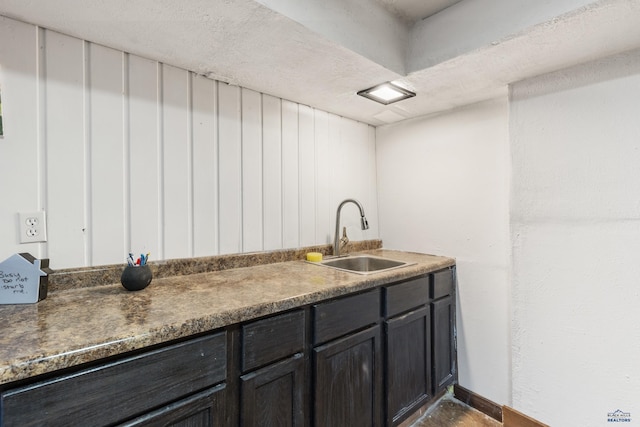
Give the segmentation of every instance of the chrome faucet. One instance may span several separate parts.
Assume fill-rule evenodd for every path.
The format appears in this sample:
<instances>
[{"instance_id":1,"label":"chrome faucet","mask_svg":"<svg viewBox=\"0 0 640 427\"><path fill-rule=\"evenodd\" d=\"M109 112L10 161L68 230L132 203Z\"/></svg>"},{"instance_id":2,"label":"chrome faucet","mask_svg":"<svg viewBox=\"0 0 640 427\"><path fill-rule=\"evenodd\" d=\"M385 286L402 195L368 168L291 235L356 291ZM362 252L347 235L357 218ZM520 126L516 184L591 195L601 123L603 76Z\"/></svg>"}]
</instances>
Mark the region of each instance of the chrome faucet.
<instances>
[{"instance_id":1,"label":"chrome faucet","mask_svg":"<svg viewBox=\"0 0 640 427\"><path fill-rule=\"evenodd\" d=\"M356 204L360 212L361 218L361 229L366 231L369 227L368 222L365 216L364 210L361 204L357 200L353 199L346 199L340 203L337 209L336 218L336 225L334 239L333 252L333 256L340 256L340 251L341 241L339 236L340 228L340 216L342 207L346 204L350 202ZM349 241L346 237L346 230L345 228L343 240L344 238L347 243Z\"/></svg>"}]
</instances>

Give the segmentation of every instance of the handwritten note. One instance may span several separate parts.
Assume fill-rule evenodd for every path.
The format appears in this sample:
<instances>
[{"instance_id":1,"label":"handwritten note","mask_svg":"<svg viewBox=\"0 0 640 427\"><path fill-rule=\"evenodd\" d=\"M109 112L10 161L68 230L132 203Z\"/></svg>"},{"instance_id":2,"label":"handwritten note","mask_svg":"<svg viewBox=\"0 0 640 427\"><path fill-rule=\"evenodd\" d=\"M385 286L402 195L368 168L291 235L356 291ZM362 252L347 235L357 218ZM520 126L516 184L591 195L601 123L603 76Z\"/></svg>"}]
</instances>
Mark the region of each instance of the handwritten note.
<instances>
[{"instance_id":1,"label":"handwritten note","mask_svg":"<svg viewBox=\"0 0 640 427\"><path fill-rule=\"evenodd\" d=\"M34 303L46 298L48 275L51 271L48 267L49 263L49 259L37 259L27 253L23 253L13 255L4 261L0 263L0 304L11 304Z\"/></svg>"}]
</instances>

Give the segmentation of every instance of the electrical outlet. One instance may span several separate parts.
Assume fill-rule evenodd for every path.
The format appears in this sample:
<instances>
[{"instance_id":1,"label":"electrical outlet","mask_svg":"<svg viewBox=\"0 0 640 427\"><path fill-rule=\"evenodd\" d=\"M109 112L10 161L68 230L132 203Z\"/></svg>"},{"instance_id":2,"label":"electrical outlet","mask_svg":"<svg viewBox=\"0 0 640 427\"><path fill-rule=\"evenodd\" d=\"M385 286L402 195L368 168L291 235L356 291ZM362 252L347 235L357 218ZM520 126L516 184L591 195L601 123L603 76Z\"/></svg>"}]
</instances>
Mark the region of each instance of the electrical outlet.
<instances>
[{"instance_id":1,"label":"electrical outlet","mask_svg":"<svg viewBox=\"0 0 640 427\"><path fill-rule=\"evenodd\" d=\"M47 242L46 227L46 218L45 211L35 211L37 212L19 213L20 231L20 243Z\"/></svg>"}]
</instances>

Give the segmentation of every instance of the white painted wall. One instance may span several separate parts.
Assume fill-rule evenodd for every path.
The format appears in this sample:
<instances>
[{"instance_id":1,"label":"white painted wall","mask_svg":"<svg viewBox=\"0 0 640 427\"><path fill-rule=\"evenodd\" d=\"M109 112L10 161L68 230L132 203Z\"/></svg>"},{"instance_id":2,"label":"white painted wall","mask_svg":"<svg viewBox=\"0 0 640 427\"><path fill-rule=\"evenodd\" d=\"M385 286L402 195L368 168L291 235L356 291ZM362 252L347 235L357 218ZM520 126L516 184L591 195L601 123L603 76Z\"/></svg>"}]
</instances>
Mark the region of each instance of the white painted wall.
<instances>
[{"instance_id":1,"label":"white painted wall","mask_svg":"<svg viewBox=\"0 0 640 427\"><path fill-rule=\"evenodd\" d=\"M457 257L459 297L458 335L460 384L499 403L508 405L553 426L608 426L607 414L619 409L632 415L631 425L639 424L640 366L637 362L640 354L640 293L636 278L640 277L640 142L640 51L634 51L514 84L509 104L502 100L473 105L436 116L377 129L377 139L380 233L386 247L450 255Z\"/></svg>"},{"instance_id":2,"label":"white painted wall","mask_svg":"<svg viewBox=\"0 0 640 427\"><path fill-rule=\"evenodd\" d=\"M619 409L631 414L632 422L624 425L640 425L640 261L640 50L513 84L510 114L513 178L510 227L513 250L513 404L515 408L553 426L608 426L607 414Z\"/></svg>"},{"instance_id":3,"label":"white painted wall","mask_svg":"<svg viewBox=\"0 0 640 427\"><path fill-rule=\"evenodd\" d=\"M378 237L374 128L367 125L239 87L223 84L181 69L6 18L0 17L0 85L2 89L4 136L0 143L0 260L20 251L51 259L52 269L124 262L127 252L150 251L152 260L298 247L332 242L334 212L342 198L355 197L363 203L372 228L364 233L359 229L359 215L345 213L344 222L353 241ZM49 242L19 244L18 213L46 209Z\"/></svg>"},{"instance_id":4,"label":"white painted wall","mask_svg":"<svg viewBox=\"0 0 640 427\"><path fill-rule=\"evenodd\" d=\"M459 379L461 385L501 404L510 404L509 271L509 234L508 229L509 169L508 105L506 97L455 110L433 117L413 120L377 129L377 146L380 234L386 248L399 249L451 256L457 259L458 289L458 311L457 315Z\"/></svg>"}]
</instances>

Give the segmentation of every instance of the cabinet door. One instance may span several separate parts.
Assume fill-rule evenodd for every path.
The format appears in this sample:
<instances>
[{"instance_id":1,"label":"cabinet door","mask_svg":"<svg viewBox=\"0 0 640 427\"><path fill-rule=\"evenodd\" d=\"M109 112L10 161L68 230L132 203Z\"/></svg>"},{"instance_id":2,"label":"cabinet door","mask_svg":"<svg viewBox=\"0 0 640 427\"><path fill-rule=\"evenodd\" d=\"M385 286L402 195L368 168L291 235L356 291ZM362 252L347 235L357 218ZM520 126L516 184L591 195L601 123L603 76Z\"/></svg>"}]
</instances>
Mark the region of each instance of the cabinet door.
<instances>
[{"instance_id":1,"label":"cabinet door","mask_svg":"<svg viewBox=\"0 0 640 427\"><path fill-rule=\"evenodd\" d=\"M450 296L440 299L432 303L432 322L433 344L433 361L434 391L435 395L454 382L456 373L455 336L454 337L455 308L452 294Z\"/></svg>"},{"instance_id":2,"label":"cabinet door","mask_svg":"<svg viewBox=\"0 0 640 427\"><path fill-rule=\"evenodd\" d=\"M338 426L363 427L379 426L381 421L382 397L380 326L375 326L354 334L328 343L314 349L315 394L314 409L314 427L334 427Z\"/></svg>"},{"instance_id":3,"label":"cabinet door","mask_svg":"<svg viewBox=\"0 0 640 427\"><path fill-rule=\"evenodd\" d=\"M386 377L386 419L388 426L397 425L416 410L426 403L431 397L431 357L430 310L427 306L386 322L386 346L387 364Z\"/></svg>"},{"instance_id":4,"label":"cabinet door","mask_svg":"<svg viewBox=\"0 0 640 427\"><path fill-rule=\"evenodd\" d=\"M224 425L224 406L225 386L222 384L188 398L169 405L163 408L120 425L122 427L164 426L169 427L215 427Z\"/></svg>"},{"instance_id":5,"label":"cabinet door","mask_svg":"<svg viewBox=\"0 0 640 427\"><path fill-rule=\"evenodd\" d=\"M304 360L301 354L297 354L292 357L283 361L270 365L241 377L241 423L242 427L266 426L291 427L304 425L304 413L303 403L304 387Z\"/></svg>"}]
</instances>

